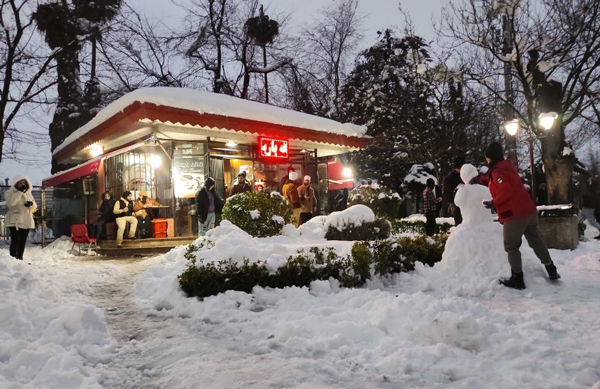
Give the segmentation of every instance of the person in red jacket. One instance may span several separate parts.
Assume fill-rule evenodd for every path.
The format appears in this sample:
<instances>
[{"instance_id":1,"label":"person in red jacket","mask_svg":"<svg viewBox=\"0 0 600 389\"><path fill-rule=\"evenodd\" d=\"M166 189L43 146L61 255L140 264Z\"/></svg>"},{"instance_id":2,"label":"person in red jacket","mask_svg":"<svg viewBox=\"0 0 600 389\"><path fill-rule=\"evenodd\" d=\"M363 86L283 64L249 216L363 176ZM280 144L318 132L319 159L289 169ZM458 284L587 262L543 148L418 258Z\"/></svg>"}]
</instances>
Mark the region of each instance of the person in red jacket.
<instances>
[{"instance_id":1,"label":"person in red jacket","mask_svg":"<svg viewBox=\"0 0 600 389\"><path fill-rule=\"evenodd\" d=\"M539 230L539 224L536 206L524 185L515 167L510 160L505 160L501 144L497 142L492 142L487 149L485 154L489 169L488 175L489 179L488 186L492 196L492 202L483 202L485 206L496 211L499 220L503 225L504 247L507 253L512 275L507 279L501 279L500 283L505 286L517 289L526 289L523 277L521 253L519 249L524 235L528 243L545 267L551 280L558 280L560 276L541 237Z\"/></svg>"}]
</instances>

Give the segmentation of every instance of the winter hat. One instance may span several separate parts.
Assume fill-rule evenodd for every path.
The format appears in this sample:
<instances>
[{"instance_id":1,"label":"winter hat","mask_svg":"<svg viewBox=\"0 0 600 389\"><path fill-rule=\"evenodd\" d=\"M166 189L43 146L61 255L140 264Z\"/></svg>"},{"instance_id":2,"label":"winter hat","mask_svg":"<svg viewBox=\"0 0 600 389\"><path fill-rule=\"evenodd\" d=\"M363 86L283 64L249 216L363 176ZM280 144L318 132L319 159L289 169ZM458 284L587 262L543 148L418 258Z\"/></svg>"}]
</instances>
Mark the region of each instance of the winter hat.
<instances>
[{"instance_id":1,"label":"winter hat","mask_svg":"<svg viewBox=\"0 0 600 389\"><path fill-rule=\"evenodd\" d=\"M479 174L477 170L474 165L468 164L464 164L461 169L460 174L461 180L465 183L470 183L473 178L478 177Z\"/></svg>"},{"instance_id":2,"label":"winter hat","mask_svg":"<svg viewBox=\"0 0 600 389\"><path fill-rule=\"evenodd\" d=\"M485 157L491 159L493 163L504 160L504 158L502 146L499 142L492 142L488 147L485 153Z\"/></svg>"},{"instance_id":3,"label":"winter hat","mask_svg":"<svg viewBox=\"0 0 600 389\"><path fill-rule=\"evenodd\" d=\"M209 177L208 177L205 182L205 188L208 190L210 190L211 187L214 186L215 182L213 178Z\"/></svg>"},{"instance_id":4,"label":"winter hat","mask_svg":"<svg viewBox=\"0 0 600 389\"><path fill-rule=\"evenodd\" d=\"M289 180L295 181L298 177L298 173L294 172L296 171L292 171L290 172L289 172L288 176Z\"/></svg>"},{"instance_id":5,"label":"winter hat","mask_svg":"<svg viewBox=\"0 0 600 389\"><path fill-rule=\"evenodd\" d=\"M307 179L310 183L311 179L311 176L309 175L305 175L304 178L305 182Z\"/></svg>"},{"instance_id":6,"label":"winter hat","mask_svg":"<svg viewBox=\"0 0 600 389\"><path fill-rule=\"evenodd\" d=\"M453 162L453 168L456 169L460 169L466 162L465 158L462 156L458 156L457 158L456 156Z\"/></svg>"},{"instance_id":7,"label":"winter hat","mask_svg":"<svg viewBox=\"0 0 600 389\"><path fill-rule=\"evenodd\" d=\"M124 191L122 194L122 198L127 199L127 197L131 195L132 193L129 191Z\"/></svg>"},{"instance_id":8,"label":"winter hat","mask_svg":"<svg viewBox=\"0 0 600 389\"><path fill-rule=\"evenodd\" d=\"M238 177L244 177L245 179L245 175L246 176L244 172L239 172L237 176Z\"/></svg>"}]
</instances>

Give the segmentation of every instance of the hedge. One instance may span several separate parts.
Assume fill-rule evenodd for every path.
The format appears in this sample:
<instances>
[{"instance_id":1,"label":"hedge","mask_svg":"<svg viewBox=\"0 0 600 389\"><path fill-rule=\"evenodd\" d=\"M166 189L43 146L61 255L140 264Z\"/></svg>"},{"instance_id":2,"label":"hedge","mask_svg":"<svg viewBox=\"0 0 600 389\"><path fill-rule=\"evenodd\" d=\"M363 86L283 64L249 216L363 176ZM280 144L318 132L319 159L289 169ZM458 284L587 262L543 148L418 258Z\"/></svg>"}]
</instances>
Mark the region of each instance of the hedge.
<instances>
[{"instance_id":1,"label":"hedge","mask_svg":"<svg viewBox=\"0 0 600 389\"><path fill-rule=\"evenodd\" d=\"M230 290L242 291L249 294L255 286L279 288L293 286L304 287L316 280L338 279L342 287L359 287L374 275L385 276L390 274L414 270L415 262L421 262L430 266L441 260L447 235L441 234L431 238L421 236L414 238L402 238L394 240L381 240L370 242L357 242L353 245L350 256L341 257L331 248L321 248L313 247L307 252L300 250L296 255L288 257L287 262L274 273L270 273L264 261L252 262L246 258L241 264L228 259L217 262L204 263L196 261L195 254L201 247L190 245L185 255L190 262L179 278L180 287L190 297L204 298Z\"/></svg>"}]
</instances>

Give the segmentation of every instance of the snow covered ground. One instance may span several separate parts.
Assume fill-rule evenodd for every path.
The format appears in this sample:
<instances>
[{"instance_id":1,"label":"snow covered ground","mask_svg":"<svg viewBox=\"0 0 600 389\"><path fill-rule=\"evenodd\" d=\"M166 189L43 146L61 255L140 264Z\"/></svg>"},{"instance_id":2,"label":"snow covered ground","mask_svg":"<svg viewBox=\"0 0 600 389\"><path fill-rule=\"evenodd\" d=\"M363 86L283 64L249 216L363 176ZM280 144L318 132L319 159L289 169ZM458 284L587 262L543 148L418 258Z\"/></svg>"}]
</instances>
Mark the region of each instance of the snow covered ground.
<instances>
[{"instance_id":1,"label":"snow covered ground","mask_svg":"<svg viewBox=\"0 0 600 389\"><path fill-rule=\"evenodd\" d=\"M0 244L0 388L446 388L600 388L600 241L592 239L599 231L588 225L585 239L575 251L550 250L563 280L553 285L545 279L543 269L528 246L523 248L526 290L520 291L504 288L495 281L499 273L509 273L502 246L491 250L487 258L470 254L478 251L476 243L462 251L453 247L453 261L446 260L432 268L418 267L416 271L370 282L366 288L341 289L335 281L314 282L310 288L255 289L253 293L229 292L200 301L186 298L178 289L176 276L186 267L185 246L151 259L109 259L72 256L69 241L58 241L46 249L27 247L23 263L9 257L6 243ZM318 221L299 232L289 227L281 237L253 239L227 225L211 232L216 245L200 255L208 260L220 257L270 259L274 264L302 247L334 245L341 254L350 249L350 242L325 242L321 237ZM499 257L500 264L488 262Z\"/></svg>"}]
</instances>

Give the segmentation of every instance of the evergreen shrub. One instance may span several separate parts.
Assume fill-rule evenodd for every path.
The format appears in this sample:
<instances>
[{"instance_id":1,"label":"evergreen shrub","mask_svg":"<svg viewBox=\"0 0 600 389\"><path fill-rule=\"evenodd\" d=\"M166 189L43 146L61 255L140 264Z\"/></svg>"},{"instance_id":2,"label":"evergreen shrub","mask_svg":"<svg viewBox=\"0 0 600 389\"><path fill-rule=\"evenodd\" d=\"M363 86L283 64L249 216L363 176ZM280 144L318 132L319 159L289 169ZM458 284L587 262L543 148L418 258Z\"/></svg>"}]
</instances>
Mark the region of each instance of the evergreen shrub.
<instances>
[{"instance_id":1,"label":"evergreen shrub","mask_svg":"<svg viewBox=\"0 0 600 389\"><path fill-rule=\"evenodd\" d=\"M404 219L394 219L391 223L391 230L394 235L405 233L411 233L425 235L425 227L426 225L425 221L418 220ZM444 222L445 223L437 223L437 233L447 233L452 226L453 228L453 224Z\"/></svg>"},{"instance_id":2,"label":"evergreen shrub","mask_svg":"<svg viewBox=\"0 0 600 389\"><path fill-rule=\"evenodd\" d=\"M339 229L333 226L328 226L325 236L326 240L340 240L349 241L386 239L390 236L392 225L388 220L381 218L377 218L372 222L363 222L359 226L351 222L345 224Z\"/></svg>"},{"instance_id":3,"label":"evergreen shrub","mask_svg":"<svg viewBox=\"0 0 600 389\"><path fill-rule=\"evenodd\" d=\"M413 270L416 261L432 266L441 259L447 235L440 234L430 238L422 236L415 238L402 238L394 240L382 240L371 242L357 242L353 245L350 256L341 257L331 248L321 248L313 247L307 252L300 250L296 255L288 257L287 262L274 273L270 273L266 263L261 261L251 263L247 258L241 263L234 262L230 259L209 263L197 262L195 254L199 247L190 244L185 256L190 262L179 278L180 287L188 296L202 298L233 290L250 293L255 286L279 288L293 286L304 287L317 280L337 279L342 287L359 287L374 275L384 276L395 273Z\"/></svg>"},{"instance_id":4,"label":"evergreen shrub","mask_svg":"<svg viewBox=\"0 0 600 389\"><path fill-rule=\"evenodd\" d=\"M265 237L278 235L283 227L287 224L293 221L292 211L286 203L284 198L276 192L269 194L262 192L245 192L228 198L222 213L222 219L231 221L230 222L249 234L256 237Z\"/></svg>"},{"instance_id":5,"label":"evergreen shrub","mask_svg":"<svg viewBox=\"0 0 600 389\"><path fill-rule=\"evenodd\" d=\"M402 200L399 194L387 188L369 186L365 185L351 190L348 197L348 205L350 206L358 204L362 204L367 206L372 209L375 215L391 220L397 218L400 205Z\"/></svg>"}]
</instances>

